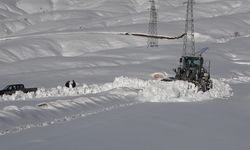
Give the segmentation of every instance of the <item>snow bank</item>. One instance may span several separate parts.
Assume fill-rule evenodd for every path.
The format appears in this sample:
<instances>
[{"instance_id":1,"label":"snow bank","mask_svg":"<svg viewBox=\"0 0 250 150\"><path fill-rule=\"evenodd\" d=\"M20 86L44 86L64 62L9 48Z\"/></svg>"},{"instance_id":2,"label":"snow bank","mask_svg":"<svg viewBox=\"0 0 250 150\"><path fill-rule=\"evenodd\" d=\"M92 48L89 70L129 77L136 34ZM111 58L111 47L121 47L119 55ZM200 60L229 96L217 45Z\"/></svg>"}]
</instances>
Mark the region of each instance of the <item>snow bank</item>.
<instances>
[{"instance_id":1,"label":"snow bank","mask_svg":"<svg viewBox=\"0 0 250 150\"><path fill-rule=\"evenodd\" d=\"M113 84L123 87L133 88L139 90L139 97L141 101L148 102L190 102L206 100L217 98L226 98L232 96L232 91L231 87L227 84L218 80L214 79L213 78L214 87L213 89L204 93L202 92L198 92L197 86L196 88L194 84L187 82L183 81L165 82L155 80L143 81L145 80L136 79L132 79L125 77L119 77L121 78L116 78Z\"/></svg>"},{"instance_id":2,"label":"snow bank","mask_svg":"<svg viewBox=\"0 0 250 150\"><path fill-rule=\"evenodd\" d=\"M231 96L232 90L230 86L222 81L213 79L214 87L213 89L204 93L202 92L197 92L197 88L191 83L182 81L166 82L159 81L153 80L143 80L135 78L121 77L117 77L112 83L108 83L101 85L95 85L97 84L92 85L82 84L84 85L74 88L70 88L59 86L55 88L47 89L43 88L39 88L36 93L31 93L25 94L21 92L18 92L10 96L4 95L0 100L3 101L14 101L38 99L42 98L57 97L74 96L78 96L92 94L96 94L105 92L121 88L126 88L133 89L138 92L139 100L149 102L174 102L183 101L182 98L186 98L185 102L191 101L191 102L211 99L218 98L225 98Z\"/></svg>"}]
</instances>

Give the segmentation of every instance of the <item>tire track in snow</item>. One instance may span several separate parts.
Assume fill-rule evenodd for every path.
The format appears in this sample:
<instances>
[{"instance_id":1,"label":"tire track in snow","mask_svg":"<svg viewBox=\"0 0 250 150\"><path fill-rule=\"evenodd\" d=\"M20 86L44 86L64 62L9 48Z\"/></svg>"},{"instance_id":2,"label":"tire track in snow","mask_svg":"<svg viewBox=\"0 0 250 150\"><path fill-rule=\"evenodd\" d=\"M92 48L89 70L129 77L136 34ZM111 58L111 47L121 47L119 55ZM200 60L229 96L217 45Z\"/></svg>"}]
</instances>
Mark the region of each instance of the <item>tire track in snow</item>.
<instances>
[{"instance_id":1,"label":"tire track in snow","mask_svg":"<svg viewBox=\"0 0 250 150\"><path fill-rule=\"evenodd\" d=\"M64 123L85 117L89 117L87 116L93 115L104 112L109 111L116 109L130 106L138 104L139 103L130 103L128 104L122 104L105 108L92 112L86 113L82 113L70 116L66 116L62 118L58 119L56 119L52 121L43 122L38 124L29 124L15 127L11 129L1 130L0 131L0 136L4 136L5 135L18 133L23 131L29 129L37 127L45 127L57 124Z\"/></svg>"}]
</instances>

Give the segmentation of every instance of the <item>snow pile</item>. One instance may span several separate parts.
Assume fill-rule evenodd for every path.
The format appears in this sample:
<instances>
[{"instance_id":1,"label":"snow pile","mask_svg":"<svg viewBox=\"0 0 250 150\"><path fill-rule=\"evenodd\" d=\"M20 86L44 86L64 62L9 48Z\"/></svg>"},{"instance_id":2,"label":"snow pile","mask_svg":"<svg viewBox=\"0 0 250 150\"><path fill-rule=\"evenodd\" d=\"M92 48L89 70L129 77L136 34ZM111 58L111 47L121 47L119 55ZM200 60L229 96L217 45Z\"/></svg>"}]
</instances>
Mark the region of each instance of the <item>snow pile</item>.
<instances>
[{"instance_id":1,"label":"snow pile","mask_svg":"<svg viewBox=\"0 0 250 150\"><path fill-rule=\"evenodd\" d=\"M125 87L137 89L139 90L139 94L140 98L141 101L150 102L190 102L206 100L217 98L226 98L232 96L232 91L231 86L221 81L214 79L213 80L214 88L209 91L205 92L198 92L198 88L193 84L188 82L182 81L164 82L155 80L143 81L145 80L135 79L131 79L127 77L119 77L121 78L116 78L113 84L119 87Z\"/></svg>"},{"instance_id":2,"label":"snow pile","mask_svg":"<svg viewBox=\"0 0 250 150\"><path fill-rule=\"evenodd\" d=\"M213 79L214 84L214 88L211 90L204 93L202 92L197 92L197 88L191 83L185 82L183 81L165 82L153 80L143 80L134 78L122 77L117 77L112 83L108 83L101 85L95 85L97 84L92 85L82 84L84 85L74 88L68 88L60 86L53 88L49 89L41 88L35 93L31 93L25 94L21 92L18 92L10 96L4 95L0 101L23 100L28 100L42 98L57 97L74 96L78 96L90 94L96 94L118 89L123 88L133 89L138 92L139 99L142 101L151 102L179 102L198 101L217 98L223 98L231 96L232 92L231 87L227 84L221 81ZM122 94L122 92L119 93ZM182 99L185 98L185 100Z\"/></svg>"}]
</instances>

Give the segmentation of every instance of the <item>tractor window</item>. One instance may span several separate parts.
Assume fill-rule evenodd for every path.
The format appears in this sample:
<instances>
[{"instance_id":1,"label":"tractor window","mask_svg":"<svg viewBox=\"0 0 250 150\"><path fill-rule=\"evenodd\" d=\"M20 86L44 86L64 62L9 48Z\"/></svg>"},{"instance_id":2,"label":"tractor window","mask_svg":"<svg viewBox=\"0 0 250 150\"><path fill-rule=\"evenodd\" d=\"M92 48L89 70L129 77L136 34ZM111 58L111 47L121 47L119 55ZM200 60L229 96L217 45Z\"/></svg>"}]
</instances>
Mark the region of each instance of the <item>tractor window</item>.
<instances>
[{"instance_id":1,"label":"tractor window","mask_svg":"<svg viewBox=\"0 0 250 150\"><path fill-rule=\"evenodd\" d=\"M193 61L194 64L200 66L200 61L201 60L197 59Z\"/></svg>"},{"instance_id":2,"label":"tractor window","mask_svg":"<svg viewBox=\"0 0 250 150\"><path fill-rule=\"evenodd\" d=\"M187 61L186 61L188 66L191 67L199 67L201 64L201 60L198 58L188 58Z\"/></svg>"}]
</instances>

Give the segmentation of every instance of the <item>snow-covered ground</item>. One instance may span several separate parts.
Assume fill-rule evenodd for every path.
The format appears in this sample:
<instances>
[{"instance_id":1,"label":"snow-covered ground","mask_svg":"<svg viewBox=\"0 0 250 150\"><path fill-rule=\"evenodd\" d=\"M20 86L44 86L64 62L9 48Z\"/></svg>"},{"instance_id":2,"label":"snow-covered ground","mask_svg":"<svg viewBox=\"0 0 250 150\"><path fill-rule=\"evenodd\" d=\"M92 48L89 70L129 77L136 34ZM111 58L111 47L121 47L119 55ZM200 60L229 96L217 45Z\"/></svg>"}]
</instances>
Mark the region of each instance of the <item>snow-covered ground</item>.
<instances>
[{"instance_id":1,"label":"snow-covered ground","mask_svg":"<svg viewBox=\"0 0 250 150\"><path fill-rule=\"evenodd\" d=\"M182 52L182 40L159 40L159 48L146 48L146 38L129 35L123 33L147 33L147 25L149 17L149 1L143 0L0 0L0 89L9 84L22 83L27 87L38 87L38 92L26 94L20 92L10 96L3 95L0 99L0 139L1 149L7 150L60 149L112 149L116 150L139 149L171 149L202 150L206 149L233 150L237 149L244 150L250 150L250 96L249 92L250 88L250 0L196 0L195 9L195 37L197 50L209 46L209 51L203 55L212 62L212 76L215 88L205 93L197 92L197 88L190 83L178 81L169 83L152 80L151 74L155 72L165 72L173 76L172 68L177 67L179 58ZM186 8L184 4L185 0L157 0L159 15L159 35L176 36L183 34ZM64 87L65 82L73 79L78 82L77 88L69 89Z\"/></svg>"}]
</instances>

